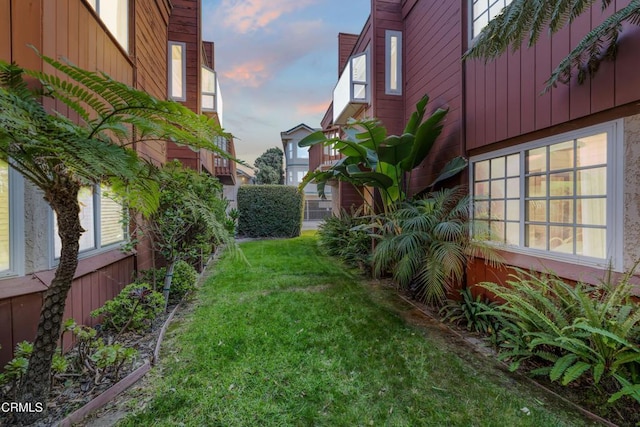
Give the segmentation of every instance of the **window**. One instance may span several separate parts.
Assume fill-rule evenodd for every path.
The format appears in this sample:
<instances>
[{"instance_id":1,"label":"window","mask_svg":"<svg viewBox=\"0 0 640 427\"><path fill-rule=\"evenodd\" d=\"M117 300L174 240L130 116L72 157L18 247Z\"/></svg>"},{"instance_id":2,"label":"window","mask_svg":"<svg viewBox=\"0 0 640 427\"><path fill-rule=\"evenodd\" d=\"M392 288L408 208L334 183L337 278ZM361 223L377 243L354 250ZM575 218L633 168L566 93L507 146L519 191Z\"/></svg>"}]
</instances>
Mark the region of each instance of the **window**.
<instances>
[{"instance_id":1,"label":"window","mask_svg":"<svg viewBox=\"0 0 640 427\"><path fill-rule=\"evenodd\" d=\"M297 171L297 183L301 183L306 175L307 173L307 171Z\"/></svg>"},{"instance_id":2,"label":"window","mask_svg":"<svg viewBox=\"0 0 640 427\"><path fill-rule=\"evenodd\" d=\"M289 142L287 146L287 151L288 153L287 158L290 160L294 158L294 144L291 142Z\"/></svg>"},{"instance_id":3,"label":"window","mask_svg":"<svg viewBox=\"0 0 640 427\"><path fill-rule=\"evenodd\" d=\"M485 26L502 11L504 7L511 3L511 0L471 0L471 11L470 15L471 29L471 39L476 38Z\"/></svg>"},{"instance_id":4,"label":"window","mask_svg":"<svg viewBox=\"0 0 640 427\"><path fill-rule=\"evenodd\" d=\"M288 174L288 180L289 184L293 184L294 183L293 178L293 171L289 171Z\"/></svg>"},{"instance_id":5,"label":"window","mask_svg":"<svg viewBox=\"0 0 640 427\"><path fill-rule=\"evenodd\" d=\"M489 230L490 239L503 243L511 248L534 254L600 266L605 266L611 259L619 269L621 263L620 212L621 188L621 160L616 153L616 140L621 132L621 122L613 122L473 158L472 159L471 185L474 203L472 212L475 230Z\"/></svg>"},{"instance_id":6,"label":"window","mask_svg":"<svg viewBox=\"0 0 640 427\"><path fill-rule=\"evenodd\" d=\"M102 185L94 187L82 187L77 198L81 205L80 216L81 227L86 231L79 237L80 252L87 252L96 251L124 241L126 237L124 223L124 210L121 204L110 191L109 186ZM61 241L58 235L58 229L55 212L53 216L54 244L54 258L59 258L61 250Z\"/></svg>"},{"instance_id":7,"label":"window","mask_svg":"<svg viewBox=\"0 0 640 427\"><path fill-rule=\"evenodd\" d=\"M299 147L298 145L297 150L297 154L298 158L304 159L308 159L309 157L309 149L304 147Z\"/></svg>"},{"instance_id":8,"label":"window","mask_svg":"<svg viewBox=\"0 0 640 427\"><path fill-rule=\"evenodd\" d=\"M225 138L221 136L215 136L215 145L222 151L229 154L229 141ZM228 167L229 163L229 159L223 157L216 153L214 159L214 167Z\"/></svg>"},{"instance_id":9,"label":"window","mask_svg":"<svg viewBox=\"0 0 640 427\"><path fill-rule=\"evenodd\" d=\"M24 274L24 215L23 202L22 198L24 193L23 188L23 180L19 173L9 167L7 163L0 160L0 277L19 275Z\"/></svg>"},{"instance_id":10,"label":"window","mask_svg":"<svg viewBox=\"0 0 640 427\"><path fill-rule=\"evenodd\" d=\"M168 70L169 76L168 80L169 88L169 98L178 101L186 101L186 43L176 42L169 41L169 59Z\"/></svg>"},{"instance_id":11,"label":"window","mask_svg":"<svg viewBox=\"0 0 640 427\"><path fill-rule=\"evenodd\" d=\"M128 0L89 0L88 2L108 29L125 51L128 51L128 21L129 17L128 6Z\"/></svg>"},{"instance_id":12,"label":"window","mask_svg":"<svg viewBox=\"0 0 640 427\"><path fill-rule=\"evenodd\" d=\"M201 98L202 100L201 107L203 111L216 111L216 76L215 72L206 66L201 66Z\"/></svg>"},{"instance_id":13,"label":"window","mask_svg":"<svg viewBox=\"0 0 640 427\"><path fill-rule=\"evenodd\" d=\"M386 44L385 62L386 66L385 71L385 94L402 95L402 33L399 31L395 31L387 30L385 34Z\"/></svg>"},{"instance_id":14,"label":"window","mask_svg":"<svg viewBox=\"0 0 640 427\"><path fill-rule=\"evenodd\" d=\"M351 91L353 101L365 101L368 99L367 80L368 75L367 66L367 52L351 57L351 78L352 86Z\"/></svg>"}]
</instances>

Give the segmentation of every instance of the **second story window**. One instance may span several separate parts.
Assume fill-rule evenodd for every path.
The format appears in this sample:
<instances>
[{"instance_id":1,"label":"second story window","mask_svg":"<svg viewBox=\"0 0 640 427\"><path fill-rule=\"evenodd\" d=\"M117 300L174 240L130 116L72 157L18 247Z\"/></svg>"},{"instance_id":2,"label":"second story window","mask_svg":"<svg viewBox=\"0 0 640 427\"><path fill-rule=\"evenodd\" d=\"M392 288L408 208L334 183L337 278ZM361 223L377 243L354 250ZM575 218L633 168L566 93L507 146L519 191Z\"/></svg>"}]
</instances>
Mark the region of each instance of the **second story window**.
<instances>
[{"instance_id":1,"label":"second story window","mask_svg":"<svg viewBox=\"0 0 640 427\"><path fill-rule=\"evenodd\" d=\"M385 94L402 95L402 33L398 31L387 30L385 37L386 41L385 64Z\"/></svg>"},{"instance_id":2,"label":"second story window","mask_svg":"<svg viewBox=\"0 0 640 427\"><path fill-rule=\"evenodd\" d=\"M203 111L216 111L216 77L215 72L206 66L201 66L201 107Z\"/></svg>"},{"instance_id":3,"label":"second story window","mask_svg":"<svg viewBox=\"0 0 640 427\"><path fill-rule=\"evenodd\" d=\"M357 100L368 100L367 85L367 54L363 53L353 57L351 60L352 84L352 99Z\"/></svg>"},{"instance_id":4,"label":"second story window","mask_svg":"<svg viewBox=\"0 0 640 427\"><path fill-rule=\"evenodd\" d=\"M129 15L128 6L129 0L88 0L88 2L98 15L109 31L115 38L125 51L128 51L128 25Z\"/></svg>"},{"instance_id":5,"label":"second story window","mask_svg":"<svg viewBox=\"0 0 640 427\"><path fill-rule=\"evenodd\" d=\"M470 16L471 29L470 33L472 39L476 38L485 26L503 10L512 0L470 0L471 5Z\"/></svg>"},{"instance_id":6,"label":"second story window","mask_svg":"<svg viewBox=\"0 0 640 427\"><path fill-rule=\"evenodd\" d=\"M186 43L169 41L169 59L168 70L169 98L178 101L186 101Z\"/></svg>"}]
</instances>

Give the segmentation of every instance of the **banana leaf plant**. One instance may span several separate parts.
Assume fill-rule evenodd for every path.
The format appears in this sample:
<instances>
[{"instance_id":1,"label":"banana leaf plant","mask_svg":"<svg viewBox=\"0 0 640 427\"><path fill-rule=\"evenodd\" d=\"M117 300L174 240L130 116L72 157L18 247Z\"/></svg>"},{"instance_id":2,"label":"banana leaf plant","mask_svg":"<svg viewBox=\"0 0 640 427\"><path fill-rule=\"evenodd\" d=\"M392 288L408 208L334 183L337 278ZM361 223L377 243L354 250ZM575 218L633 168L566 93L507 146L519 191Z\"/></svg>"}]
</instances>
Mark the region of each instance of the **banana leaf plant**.
<instances>
[{"instance_id":1,"label":"banana leaf plant","mask_svg":"<svg viewBox=\"0 0 640 427\"><path fill-rule=\"evenodd\" d=\"M326 183L332 180L348 182L360 187L373 187L380 191L385 213L396 203L407 199L410 174L426 158L443 128L443 122L449 110L439 108L425 119L426 106L430 98L426 94L418 103L407 124L402 135L388 135L385 127L376 119L351 120L344 129L345 138L329 138L321 131L314 132L299 142L299 147L307 147L319 144L332 147L344 156L327 170L319 170L308 173L300 185L302 189L310 182L316 182L319 196L325 198ZM435 184L455 175L467 167L467 160L462 157L456 157L446 164L436 180L429 185L431 189Z\"/></svg>"}]
</instances>

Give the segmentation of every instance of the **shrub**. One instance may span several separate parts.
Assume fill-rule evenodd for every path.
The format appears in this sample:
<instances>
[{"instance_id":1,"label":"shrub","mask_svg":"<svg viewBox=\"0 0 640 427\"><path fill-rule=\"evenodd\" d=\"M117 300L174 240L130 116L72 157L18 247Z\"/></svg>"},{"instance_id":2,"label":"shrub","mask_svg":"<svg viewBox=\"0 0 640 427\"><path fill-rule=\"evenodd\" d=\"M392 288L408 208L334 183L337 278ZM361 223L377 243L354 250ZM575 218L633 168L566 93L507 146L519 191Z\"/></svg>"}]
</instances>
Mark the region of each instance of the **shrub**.
<instances>
[{"instance_id":1,"label":"shrub","mask_svg":"<svg viewBox=\"0 0 640 427\"><path fill-rule=\"evenodd\" d=\"M103 329L119 331L119 334L126 330L137 331L141 331L149 327L154 319L162 312L164 305L164 299L161 293L152 290L148 284L132 283L124 288L114 299L108 301L101 307L90 314L93 317L103 316Z\"/></svg>"},{"instance_id":2,"label":"shrub","mask_svg":"<svg viewBox=\"0 0 640 427\"><path fill-rule=\"evenodd\" d=\"M488 314L498 305L479 294L474 298L470 288L466 287L460 290L461 300L449 300L447 304L441 308L440 313L443 317L443 321L449 321L460 326L464 326L468 331L472 331L491 336L495 336L500 326L500 319L494 315Z\"/></svg>"},{"instance_id":3,"label":"shrub","mask_svg":"<svg viewBox=\"0 0 640 427\"><path fill-rule=\"evenodd\" d=\"M371 218L360 215L361 211L360 209L353 211L350 213L343 209L339 216L332 216L325 219L320 225L318 229L319 241L320 245L328 254L339 258L349 265L354 267L358 267L366 272L370 271L372 244L372 240L368 232L357 227L363 226L369 224Z\"/></svg>"},{"instance_id":4,"label":"shrub","mask_svg":"<svg viewBox=\"0 0 640 427\"><path fill-rule=\"evenodd\" d=\"M495 310L505 321L502 359L510 359L512 371L517 369L524 360L546 361L543 367L533 370L533 374L548 375L550 379L566 385L582 378L587 378L597 385L604 377L616 381L623 394L615 394L614 399L626 393L640 402L640 307L632 300L630 279L632 272L627 273L615 284L610 273L607 280L596 286L580 283L572 286L553 274L536 274L518 270L518 275L507 281L507 286L501 286L494 283L484 283L480 285L506 302Z\"/></svg>"},{"instance_id":5,"label":"shrub","mask_svg":"<svg viewBox=\"0 0 640 427\"><path fill-rule=\"evenodd\" d=\"M195 289L198 274L194 267L193 267L185 261L179 261L174 268L173 276L170 291L170 302L175 303L181 300L187 294ZM139 277L136 283L149 283L154 290L162 290L167 268L162 267L158 269L150 269L139 272Z\"/></svg>"},{"instance_id":6,"label":"shrub","mask_svg":"<svg viewBox=\"0 0 640 427\"><path fill-rule=\"evenodd\" d=\"M254 186L241 186L238 191L237 200L239 214L238 223L238 234L247 237L295 237L300 235L303 213L303 195L296 187L279 185L258 185Z\"/></svg>"}]
</instances>

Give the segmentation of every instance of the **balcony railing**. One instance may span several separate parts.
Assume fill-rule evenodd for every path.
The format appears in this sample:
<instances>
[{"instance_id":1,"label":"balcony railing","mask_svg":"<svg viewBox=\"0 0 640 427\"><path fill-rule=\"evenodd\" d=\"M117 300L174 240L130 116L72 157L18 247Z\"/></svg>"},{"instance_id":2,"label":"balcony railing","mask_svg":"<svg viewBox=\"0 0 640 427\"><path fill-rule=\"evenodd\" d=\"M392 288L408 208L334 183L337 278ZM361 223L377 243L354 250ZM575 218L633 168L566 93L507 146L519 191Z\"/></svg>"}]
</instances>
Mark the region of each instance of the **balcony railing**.
<instances>
[{"instance_id":1,"label":"balcony railing","mask_svg":"<svg viewBox=\"0 0 640 427\"><path fill-rule=\"evenodd\" d=\"M364 104L368 104L370 99L370 77L367 51L353 56L348 60L343 72L338 81L333 93L333 124L340 125L346 124L348 118L352 117L361 107Z\"/></svg>"}]
</instances>

